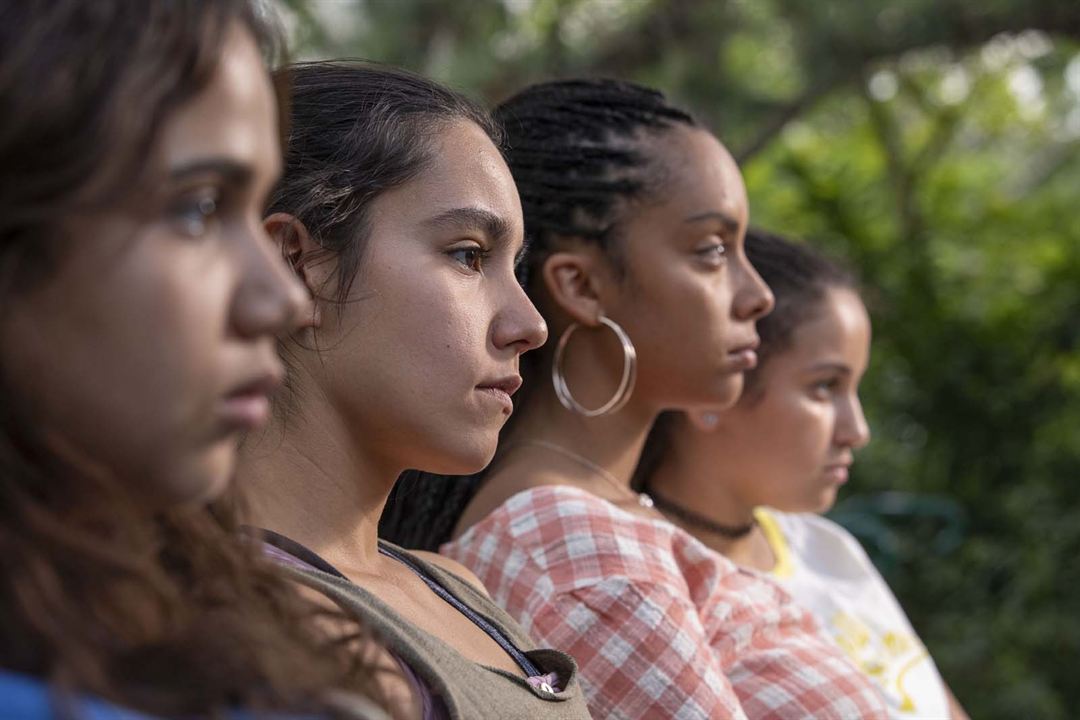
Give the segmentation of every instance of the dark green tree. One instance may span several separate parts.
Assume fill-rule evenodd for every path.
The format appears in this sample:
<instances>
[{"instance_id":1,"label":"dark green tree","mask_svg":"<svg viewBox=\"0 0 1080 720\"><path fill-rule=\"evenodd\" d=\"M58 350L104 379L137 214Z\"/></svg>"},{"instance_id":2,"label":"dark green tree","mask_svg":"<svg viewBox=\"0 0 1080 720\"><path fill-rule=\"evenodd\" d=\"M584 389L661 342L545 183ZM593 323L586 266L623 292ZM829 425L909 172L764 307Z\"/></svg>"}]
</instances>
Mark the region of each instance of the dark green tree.
<instances>
[{"instance_id":1,"label":"dark green tree","mask_svg":"<svg viewBox=\"0 0 1080 720\"><path fill-rule=\"evenodd\" d=\"M282 1L300 57L358 56L408 66L494 102L533 80L600 73L656 84L696 109L743 162L756 224L819 244L848 260L864 278L875 324L874 359L863 390L876 439L860 458L850 493L864 498L889 491L951 512L901 515L871 546L950 685L975 718L1071 718L1080 703L1073 662L1080 658L1080 203L1080 5L1076 0L601 0L374 0L347 2ZM859 500L846 499L850 517Z\"/></svg>"}]
</instances>

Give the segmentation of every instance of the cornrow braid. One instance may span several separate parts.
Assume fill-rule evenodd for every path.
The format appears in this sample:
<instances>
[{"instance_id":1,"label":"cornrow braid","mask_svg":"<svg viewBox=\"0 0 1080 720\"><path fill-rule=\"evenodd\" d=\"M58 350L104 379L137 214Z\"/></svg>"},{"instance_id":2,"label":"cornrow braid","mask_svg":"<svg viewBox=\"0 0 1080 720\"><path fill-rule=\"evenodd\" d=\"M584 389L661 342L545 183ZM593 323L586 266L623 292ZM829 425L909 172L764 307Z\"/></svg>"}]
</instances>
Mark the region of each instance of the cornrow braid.
<instances>
[{"instance_id":1,"label":"cornrow braid","mask_svg":"<svg viewBox=\"0 0 1080 720\"><path fill-rule=\"evenodd\" d=\"M618 268L617 239L621 212L626 204L650 192L656 184L658 170L641 142L650 134L661 133L680 126L698 127L692 115L671 105L661 92L627 82L607 79L579 79L541 83L526 88L497 107L493 115L504 131L506 158L520 195L529 250L526 260L519 265L519 278L532 297L531 273L553 250L558 237L576 238L598 244ZM482 482L483 476L447 477L412 471L399 478L380 522L380 536L408 548L434 550L449 539L463 511ZM521 373L527 379L517 404L528 403L528 386L541 381L535 367L540 352L522 356Z\"/></svg>"},{"instance_id":2,"label":"cornrow braid","mask_svg":"<svg viewBox=\"0 0 1080 720\"><path fill-rule=\"evenodd\" d=\"M443 476L410 469L401 475L388 498L379 526L379 536L403 547L436 552L440 544L450 541L454 529L464 510L478 489L482 478L481 474L466 476Z\"/></svg>"},{"instance_id":3,"label":"cornrow braid","mask_svg":"<svg viewBox=\"0 0 1080 720\"><path fill-rule=\"evenodd\" d=\"M507 159L520 194L530 250L529 260L521 265L521 277L528 290L529 271L551 252L553 239L560 236L581 238L598 244L608 252L617 229L619 204L635 199L649 189L652 168L649 157L639 146L643 134L660 132L679 125L697 127L692 115L669 104L661 92L627 82L603 79L552 81L531 86L498 106L493 114L506 133Z\"/></svg>"}]
</instances>

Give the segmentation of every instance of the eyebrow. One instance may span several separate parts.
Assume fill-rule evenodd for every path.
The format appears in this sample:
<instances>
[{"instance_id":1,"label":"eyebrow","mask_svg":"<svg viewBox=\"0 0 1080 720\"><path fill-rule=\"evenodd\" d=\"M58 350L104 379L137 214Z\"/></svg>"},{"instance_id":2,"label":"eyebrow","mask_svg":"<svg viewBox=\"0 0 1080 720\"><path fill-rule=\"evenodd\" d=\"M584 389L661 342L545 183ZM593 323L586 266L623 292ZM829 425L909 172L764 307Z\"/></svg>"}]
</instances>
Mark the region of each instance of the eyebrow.
<instances>
[{"instance_id":1,"label":"eyebrow","mask_svg":"<svg viewBox=\"0 0 1080 720\"><path fill-rule=\"evenodd\" d=\"M197 159L172 167L169 171L169 179L174 182L185 180L190 177L208 174L215 174L221 176L226 182L236 185L242 185L250 182L253 176L253 171L250 166L236 161L218 158Z\"/></svg>"},{"instance_id":2,"label":"eyebrow","mask_svg":"<svg viewBox=\"0 0 1080 720\"><path fill-rule=\"evenodd\" d=\"M717 211L708 211L690 216L683 220L687 223L694 223L706 221L718 221L725 226L725 229L731 232L735 232L740 228L740 223L733 217L729 214Z\"/></svg>"},{"instance_id":3,"label":"eyebrow","mask_svg":"<svg viewBox=\"0 0 1080 720\"><path fill-rule=\"evenodd\" d=\"M809 368L809 372L814 373L826 371L834 372L845 375L850 375L852 371L849 367L840 363L824 362L813 365Z\"/></svg>"},{"instance_id":4,"label":"eyebrow","mask_svg":"<svg viewBox=\"0 0 1080 720\"><path fill-rule=\"evenodd\" d=\"M449 228L460 231L467 230L480 230L495 244L508 244L512 230L512 224L504 218L488 210L477 207L459 207L442 212L424 221L424 225L433 228ZM516 255L517 260L525 256L528 244L527 239Z\"/></svg>"}]
</instances>

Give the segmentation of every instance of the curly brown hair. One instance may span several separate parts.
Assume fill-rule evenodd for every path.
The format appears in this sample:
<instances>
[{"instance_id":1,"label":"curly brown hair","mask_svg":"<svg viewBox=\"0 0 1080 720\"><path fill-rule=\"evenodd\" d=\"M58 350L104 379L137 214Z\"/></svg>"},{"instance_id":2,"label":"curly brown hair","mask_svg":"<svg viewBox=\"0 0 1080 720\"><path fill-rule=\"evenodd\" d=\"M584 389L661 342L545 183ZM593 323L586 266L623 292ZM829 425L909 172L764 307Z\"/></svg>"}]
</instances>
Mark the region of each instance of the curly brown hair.
<instances>
[{"instance_id":1,"label":"curly brown hair","mask_svg":"<svg viewBox=\"0 0 1080 720\"><path fill-rule=\"evenodd\" d=\"M131 495L136 479L118 477L62 445L16 390L20 379L0 368L0 668L39 676L58 689L58 703L67 704L70 692L88 693L130 707L162 715L211 715L238 707L254 709L326 709L330 688L375 695L362 629L344 616L311 601L261 557L261 546L239 533L242 503L235 489L209 506L151 513ZM7 299L48 278L55 259L65 251L55 230L61 220L87 205L115 202L137 177L165 119L206 85L216 69L226 30L237 22L250 29L265 49L273 47L263 17L245 0L27 0L0 6L0 206L0 312L7 312Z\"/></svg>"}]
</instances>

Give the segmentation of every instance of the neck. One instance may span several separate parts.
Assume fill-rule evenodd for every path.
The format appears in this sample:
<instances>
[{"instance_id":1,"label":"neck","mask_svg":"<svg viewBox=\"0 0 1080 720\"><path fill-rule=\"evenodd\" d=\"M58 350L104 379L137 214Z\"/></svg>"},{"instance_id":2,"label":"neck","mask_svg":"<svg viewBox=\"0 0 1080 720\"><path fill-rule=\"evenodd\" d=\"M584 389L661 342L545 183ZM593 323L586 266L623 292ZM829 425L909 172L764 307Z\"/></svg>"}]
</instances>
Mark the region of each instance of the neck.
<instances>
[{"instance_id":1,"label":"neck","mask_svg":"<svg viewBox=\"0 0 1080 720\"><path fill-rule=\"evenodd\" d=\"M762 537L754 519L754 505L745 501L731 490L736 484L725 480L722 463L718 464L715 457L696 452L694 446L701 443L683 443L676 434L668 451L650 477L648 488L657 500L657 507L672 521L712 549L741 563L756 566L761 562L747 561L759 545Z\"/></svg>"},{"instance_id":2,"label":"neck","mask_svg":"<svg viewBox=\"0 0 1080 720\"><path fill-rule=\"evenodd\" d=\"M275 531L311 549L339 569L372 572L378 560L378 521L399 469L367 452L348 429L349 425L332 410L321 394L309 391L301 395L309 400L302 412L288 417L287 422L276 416L262 433L246 439L241 450L237 481L247 488L251 503L252 522L255 526Z\"/></svg>"},{"instance_id":3,"label":"neck","mask_svg":"<svg viewBox=\"0 0 1080 720\"><path fill-rule=\"evenodd\" d=\"M745 538L757 524L753 517L742 525L731 525L720 523L703 513L686 505L676 501L658 492L655 487L650 487L648 491L656 507L670 519L676 520L685 528L691 528L695 533L715 536L733 542Z\"/></svg>"},{"instance_id":4,"label":"neck","mask_svg":"<svg viewBox=\"0 0 1080 720\"><path fill-rule=\"evenodd\" d=\"M523 456L528 447L529 469L523 474L536 476L557 475L572 484L607 497L618 490L606 487L610 482L596 477L598 473L562 454L549 451L539 445L529 445L538 442L554 445L597 466L630 496L630 481L656 413L631 399L625 406L611 415L594 418L586 418L563 407L548 382L533 389L527 403L505 440L507 452L506 465L513 463L516 450Z\"/></svg>"}]
</instances>

